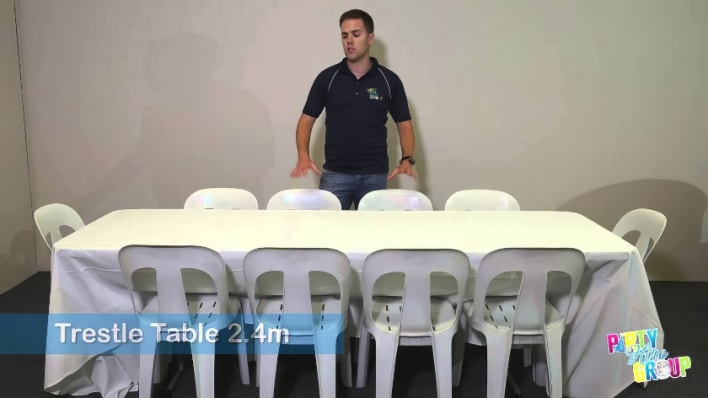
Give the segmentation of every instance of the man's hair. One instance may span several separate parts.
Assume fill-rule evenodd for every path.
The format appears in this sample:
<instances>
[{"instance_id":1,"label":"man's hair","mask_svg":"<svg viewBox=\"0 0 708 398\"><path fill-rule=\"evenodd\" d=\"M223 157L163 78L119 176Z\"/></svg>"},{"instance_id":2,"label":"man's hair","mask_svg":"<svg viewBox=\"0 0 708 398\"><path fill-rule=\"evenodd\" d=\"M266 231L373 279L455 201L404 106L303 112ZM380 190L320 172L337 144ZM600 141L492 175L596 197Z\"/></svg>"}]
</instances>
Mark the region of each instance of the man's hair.
<instances>
[{"instance_id":1,"label":"man's hair","mask_svg":"<svg viewBox=\"0 0 708 398\"><path fill-rule=\"evenodd\" d=\"M367 33L374 33L374 23L372 17L366 12L362 10L358 9L352 9L345 12L341 15L339 23L340 27L345 20L351 20L358 19L362 20L366 29Z\"/></svg>"}]
</instances>

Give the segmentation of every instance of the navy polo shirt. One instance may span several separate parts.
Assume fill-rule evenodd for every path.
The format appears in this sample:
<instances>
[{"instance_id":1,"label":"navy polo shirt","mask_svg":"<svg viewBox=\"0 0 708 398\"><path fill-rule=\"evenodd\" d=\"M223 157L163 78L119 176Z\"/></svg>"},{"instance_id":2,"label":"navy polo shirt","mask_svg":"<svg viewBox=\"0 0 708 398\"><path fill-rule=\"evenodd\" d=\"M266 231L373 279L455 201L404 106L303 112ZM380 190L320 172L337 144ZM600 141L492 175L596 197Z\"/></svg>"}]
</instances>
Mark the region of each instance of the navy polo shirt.
<instances>
[{"instance_id":1,"label":"navy polo shirt","mask_svg":"<svg viewBox=\"0 0 708 398\"><path fill-rule=\"evenodd\" d=\"M376 59L372 57L372 68L359 79L348 69L346 59L320 72L313 83L303 110L304 114L317 118L326 108L325 163L323 167L331 171L350 174L384 174L388 172L387 137L386 124L389 112L396 123L406 121L411 119L408 103L404 87L399 77L392 71L380 65Z\"/></svg>"}]
</instances>

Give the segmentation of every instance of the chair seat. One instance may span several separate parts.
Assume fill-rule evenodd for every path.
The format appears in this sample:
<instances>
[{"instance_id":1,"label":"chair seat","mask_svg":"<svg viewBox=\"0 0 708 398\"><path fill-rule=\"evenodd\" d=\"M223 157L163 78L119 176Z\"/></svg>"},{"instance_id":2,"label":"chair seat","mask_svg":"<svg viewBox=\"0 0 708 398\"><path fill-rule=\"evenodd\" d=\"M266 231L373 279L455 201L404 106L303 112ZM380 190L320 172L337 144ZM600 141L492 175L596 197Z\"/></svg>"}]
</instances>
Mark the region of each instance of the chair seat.
<instances>
[{"instance_id":1,"label":"chair seat","mask_svg":"<svg viewBox=\"0 0 708 398\"><path fill-rule=\"evenodd\" d=\"M392 297L378 296L373 298L372 305L372 316L375 324L379 329L393 333L398 332L401 321L401 313L402 301L400 297ZM454 325L456 320L455 311L451 303L443 298L437 298L431 297L431 321L433 330L441 330L446 329ZM430 331L413 332L405 331L400 333L400 337L429 337Z\"/></svg>"},{"instance_id":2,"label":"chair seat","mask_svg":"<svg viewBox=\"0 0 708 398\"><path fill-rule=\"evenodd\" d=\"M312 335L312 331L317 329L322 330L333 328L342 328L345 320L340 313L342 305L340 299L330 296L311 296L312 315L308 314L291 314L296 317L287 320L287 326L283 322L283 303L282 296L270 298L262 298L258 303L258 307L257 312L259 316L258 320L263 324L267 324L269 328L286 328L291 336L306 335Z\"/></svg>"},{"instance_id":3,"label":"chair seat","mask_svg":"<svg viewBox=\"0 0 708 398\"><path fill-rule=\"evenodd\" d=\"M484 312L484 320L488 323L492 325L501 332L507 332L511 327L511 322L515 316L517 297L487 297ZM564 319L562 315L546 300L545 313L545 329L550 329L563 325ZM524 329L516 325L514 332L515 336L522 335L530 336L543 335L544 331L537 329ZM472 319L473 305L473 301L469 301L464 304L465 315L468 319Z\"/></svg>"},{"instance_id":4,"label":"chair seat","mask_svg":"<svg viewBox=\"0 0 708 398\"><path fill-rule=\"evenodd\" d=\"M229 314L223 314L229 316L214 316L213 309L218 307L218 300L216 295L208 294L186 294L187 302L187 306L191 322L199 321L200 323L220 329L226 328L237 316L241 311L241 303L239 299L235 297L229 299ZM147 301L143 311L140 315L150 318L159 313L158 308L158 301L157 297L153 297ZM176 321L178 317L171 318L168 316L167 321Z\"/></svg>"},{"instance_id":5,"label":"chair seat","mask_svg":"<svg viewBox=\"0 0 708 398\"><path fill-rule=\"evenodd\" d=\"M186 294L187 302L187 306L190 314L208 315L208 314L212 313L212 309L215 308L218 302L216 295L208 294ZM157 297L153 297L148 300L145 306L143 313L149 314L150 313L157 313L158 302ZM241 310L240 301L238 297L234 297L229 299L230 309L231 313L239 313Z\"/></svg>"}]
</instances>

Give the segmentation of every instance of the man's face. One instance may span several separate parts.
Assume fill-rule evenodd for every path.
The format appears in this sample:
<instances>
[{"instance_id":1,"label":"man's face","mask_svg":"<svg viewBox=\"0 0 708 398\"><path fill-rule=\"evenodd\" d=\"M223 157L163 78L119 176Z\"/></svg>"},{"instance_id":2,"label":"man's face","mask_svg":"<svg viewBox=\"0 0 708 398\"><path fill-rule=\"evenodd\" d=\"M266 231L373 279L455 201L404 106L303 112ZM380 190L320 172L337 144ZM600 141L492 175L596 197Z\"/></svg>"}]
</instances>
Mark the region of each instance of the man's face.
<instances>
[{"instance_id":1,"label":"man's face","mask_svg":"<svg viewBox=\"0 0 708 398\"><path fill-rule=\"evenodd\" d=\"M349 19L344 21L343 21L340 27L341 31L341 36L343 48L346 58L351 62L357 62L367 56L369 48L373 44L374 34L372 33L367 33L364 23L361 19Z\"/></svg>"}]
</instances>

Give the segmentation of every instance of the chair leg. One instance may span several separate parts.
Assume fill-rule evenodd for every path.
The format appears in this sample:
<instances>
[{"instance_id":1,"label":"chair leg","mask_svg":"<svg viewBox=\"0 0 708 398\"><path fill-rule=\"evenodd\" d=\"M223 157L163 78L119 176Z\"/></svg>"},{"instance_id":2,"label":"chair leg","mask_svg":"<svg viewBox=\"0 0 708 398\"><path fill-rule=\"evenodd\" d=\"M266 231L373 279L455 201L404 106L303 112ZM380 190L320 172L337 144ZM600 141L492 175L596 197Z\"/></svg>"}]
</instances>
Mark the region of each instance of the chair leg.
<instances>
[{"instance_id":1,"label":"chair leg","mask_svg":"<svg viewBox=\"0 0 708 398\"><path fill-rule=\"evenodd\" d=\"M255 341L248 338L254 330L254 317L251 311L248 299L241 299L242 312L241 313L242 327L241 338L244 340L250 340L250 342L244 342L237 347L237 352L239 356L239 368L242 384L246 385L250 385L251 381L249 366L248 356L249 345L253 350L253 359L256 363L256 369L255 386L258 387L258 358L259 358L255 342Z\"/></svg>"},{"instance_id":2,"label":"chair leg","mask_svg":"<svg viewBox=\"0 0 708 398\"><path fill-rule=\"evenodd\" d=\"M524 346L523 349L523 366L526 367L530 366L532 363L532 348L529 346Z\"/></svg>"},{"instance_id":3,"label":"chair leg","mask_svg":"<svg viewBox=\"0 0 708 398\"><path fill-rule=\"evenodd\" d=\"M237 351L239 363L239 368L241 380L242 384L246 385L250 385L250 374L249 369L247 347L247 343L239 343L237 347Z\"/></svg>"},{"instance_id":4,"label":"chair leg","mask_svg":"<svg viewBox=\"0 0 708 398\"><path fill-rule=\"evenodd\" d=\"M487 345L487 398L504 398L507 380L508 365L511 346L511 330L508 334L486 335Z\"/></svg>"},{"instance_id":5,"label":"chair leg","mask_svg":"<svg viewBox=\"0 0 708 398\"><path fill-rule=\"evenodd\" d=\"M364 325L362 325L358 341L357 365L356 388L362 388L366 386L369 362L369 354L370 336Z\"/></svg>"},{"instance_id":6,"label":"chair leg","mask_svg":"<svg viewBox=\"0 0 708 398\"><path fill-rule=\"evenodd\" d=\"M343 352L340 358L340 372L342 379L343 385L348 388L351 388L353 385L353 378L352 371L353 373L352 363L352 359L350 343L350 336L347 330L342 333L343 345Z\"/></svg>"},{"instance_id":7,"label":"chair leg","mask_svg":"<svg viewBox=\"0 0 708 398\"><path fill-rule=\"evenodd\" d=\"M376 397L392 397L392 392L394 379L396 359L399 340L398 334L391 334L381 333L375 337L376 339Z\"/></svg>"},{"instance_id":8,"label":"chair leg","mask_svg":"<svg viewBox=\"0 0 708 398\"><path fill-rule=\"evenodd\" d=\"M256 371L255 380L255 386L260 389L260 360L262 356L262 346L255 341L252 342L253 345L254 357Z\"/></svg>"},{"instance_id":9,"label":"chair leg","mask_svg":"<svg viewBox=\"0 0 708 398\"><path fill-rule=\"evenodd\" d=\"M195 386L197 394L197 398L213 398L215 393L215 385L214 381L215 377L215 345L206 343L195 343L191 345L195 379Z\"/></svg>"},{"instance_id":10,"label":"chair leg","mask_svg":"<svg viewBox=\"0 0 708 398\"><path fill-rule=\"evenodd\" d=\"M453 334L438 334L432 336L432 348L433 352L436 377L437 393L438 398L452 398L452 383L453 379L452 368L452 358Z\"/></svg>"},{"instance_id":11,"label":"chair leg","mask_svg":"<svg viewBox=\"0 0 708 398\"><path fill-rule=\"evenodd\" d=\"M337 334L333 331L326 331L315 334L315 351L320 397L336 397L336 384L337 368L336 364L337 356L336 350L337 346Z\"/></svg>"},{"instance_id":12,"label":"chair leg","mask_svg":"<svg viewBox=\"0 0 708 398\"><path fill-rule=\"evenodd\" d=\"M177 362L177 369L175 373L168 383L166 388L168 392L170 392L174 391L183 373L185 368L184 365L184 359L182 358L176 358Z\"/></svg>"},{"instance_id":13,"label":"chair leg","mask_svg":"<svg viewBox=\"0 0 708 398\"><path fill-rule=\"evenodd\" d=\"M139 398L152 398L153 378L153 373L152 371L154 363L152 359L147 359L150 357L154 358L155 357L148 354L143 354L145 355L141 355L140 364L139 389Z\"/></svg>"},{"instance_id":14,"label":"chair leg","mask_svg":"<svg viewBox=\"0 0 708 398\"><path fill-rule=\"evenodd\" d=\"M151 398L152 394L155 355L156 351L156 339L146 338L142 341L140 349L141 349L139 371L139 398Z\"/></svg>"},{"instance_id":15,"label":"chair leg","mask_svg":"<svg viewBox=\"0 0 708 398\"><path fill-rule=\"evenodd\" d=\"M546 360L547 368L547 377L548 393L551 398L562 398L563 390L562 348L562 339L564 328L562 327L558 327L546 330L545 337Z\"/></svg>"},{"instance_id":16,"label":"chair leg","mask_svg":"<svg viewBox=\"0 0 708 398\"><path fill-rule=\"evenodd\" d=\"M259 386L259 398L270 398L274 397L274 393L276 378L279 347L279 343L275 342L270 342L266 343L256 342L255 345L266 345L258 347L257 372L257 382Z\"/></svg>"},{"instance_id":17,"label":"chair leg","mask_svg":"<svg viewBox=\"0 0 708 398\"><path fill-rule=\"evenodd\" d=\"M508 383L511 387L514 393L517 397L521 397L522 393L520 388L514 377L512 376L510 372L507 372L507 379Z\"/></svg>"},{"instance_id":18,"label":"chair leg","mask_svg":"<svg viewBox=\"0 0 708 398\"><path fill-rule=\"evenodd\" d=\"M464 359L464 355L466 347L467 331L465 325L461 322L459 327L453 338L452 367L452 385L456 387L460 385Z\"/></svg>"}]
</instances>

